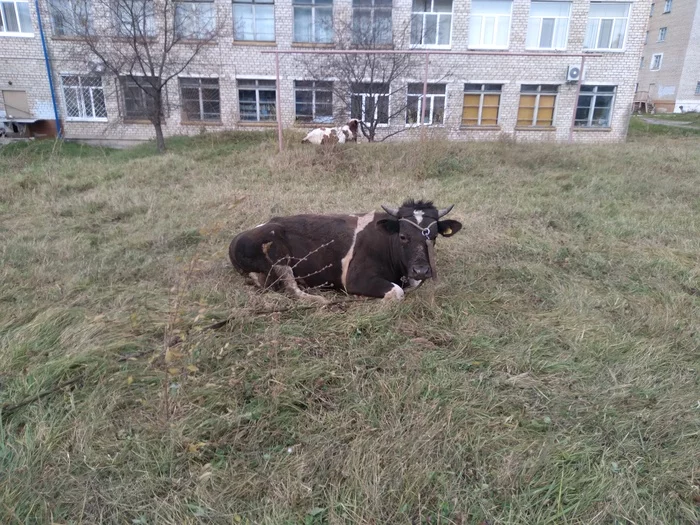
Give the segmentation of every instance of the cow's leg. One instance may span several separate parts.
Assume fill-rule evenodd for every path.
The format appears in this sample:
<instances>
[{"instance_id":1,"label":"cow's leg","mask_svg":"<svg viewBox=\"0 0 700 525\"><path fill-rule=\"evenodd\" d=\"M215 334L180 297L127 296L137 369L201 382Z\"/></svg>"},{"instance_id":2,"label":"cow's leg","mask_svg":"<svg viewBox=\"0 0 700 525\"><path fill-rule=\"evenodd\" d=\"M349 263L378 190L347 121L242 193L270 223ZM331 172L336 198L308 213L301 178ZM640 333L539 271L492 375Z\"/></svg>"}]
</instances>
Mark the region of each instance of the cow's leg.
<instances>
[{"instance_id":1,"label":"cow's leg","mask_svg":"<svg viewBox=\"0 0 700 525\"><path fill-rule=\"evenodd\" d=\"M404 296L404 291L399 285L385 279L378 277L358 276L348 282L347 290L350 294L381 298L386 302L402 300Z\"/></svg>"},{"instance_id":2,"label":"cow's leg","mask_svg":"<svg viewBox=\"0 0 700 525\"><path fill-rule=\"evenodd\" d=\"M285 288L297 298L316 302L322 304L328 304L328 301L323 297L306 293L300 289L296 281L291 267L283 265L274 265L273 270L282 282Z\"/></svg>"}]
</instances>

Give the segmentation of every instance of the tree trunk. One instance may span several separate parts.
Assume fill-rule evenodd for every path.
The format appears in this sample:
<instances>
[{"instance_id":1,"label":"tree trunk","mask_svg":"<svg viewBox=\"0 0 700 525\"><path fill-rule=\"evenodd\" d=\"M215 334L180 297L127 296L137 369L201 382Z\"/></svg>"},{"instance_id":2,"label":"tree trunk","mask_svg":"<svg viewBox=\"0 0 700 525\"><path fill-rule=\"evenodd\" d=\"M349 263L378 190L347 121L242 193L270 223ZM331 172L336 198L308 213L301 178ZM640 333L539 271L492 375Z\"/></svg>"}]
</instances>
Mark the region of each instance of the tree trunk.
<instances>
[{"instance_id":1,"label":"tree trunk","mask_svg":"<svg viewBox=\"0 0 700 525\"><path fill-rule=\"evenodd\" d=\"M166 150L166 148L162 128L162 124L160 118L153 123L155 129L156 139L156 144L158 153L164 153Z\"/></svg>"}]
</instances>

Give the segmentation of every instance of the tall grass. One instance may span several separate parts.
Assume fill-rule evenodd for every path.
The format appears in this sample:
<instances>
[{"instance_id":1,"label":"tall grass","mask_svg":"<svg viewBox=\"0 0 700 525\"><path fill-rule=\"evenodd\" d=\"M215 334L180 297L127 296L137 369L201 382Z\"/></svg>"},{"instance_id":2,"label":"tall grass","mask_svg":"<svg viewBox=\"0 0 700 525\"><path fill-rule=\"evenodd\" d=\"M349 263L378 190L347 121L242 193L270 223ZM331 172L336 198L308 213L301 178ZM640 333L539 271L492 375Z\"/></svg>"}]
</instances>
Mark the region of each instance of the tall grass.
<instances>
[{"instance_id":1,"label":"tall grass","mask_svg":"<svg viewBox=\"0 0 700 525\"><path fill-rule=\"evenodd\" d=\"M305 148L290 134L286 151L278 156L274 139L267 135L231 134L173 140L168 154L154 156L149 146L119 152L46 142L0 149L0 405L0 522L5 523L627 523L695 523L700 517L699 375L700 365L700 152L694 139L653 138L620 145L580 146L488 143L366 144L341 148ZM225 254L232 235L279 213L363 211L398 204L408 196L456 205L453 215L465 224L458 236L438 241L439 284L428 284L390 308L372 302L258 315L255 310L294 306L294 301L275 293L257 294L231 269ZM47 390L49 394L14 411L11 406ZM222 330L208 330L205 326L233 316ZM74 385L53 391L56 384L74 378Z\"/></svg>"}]
</instances>

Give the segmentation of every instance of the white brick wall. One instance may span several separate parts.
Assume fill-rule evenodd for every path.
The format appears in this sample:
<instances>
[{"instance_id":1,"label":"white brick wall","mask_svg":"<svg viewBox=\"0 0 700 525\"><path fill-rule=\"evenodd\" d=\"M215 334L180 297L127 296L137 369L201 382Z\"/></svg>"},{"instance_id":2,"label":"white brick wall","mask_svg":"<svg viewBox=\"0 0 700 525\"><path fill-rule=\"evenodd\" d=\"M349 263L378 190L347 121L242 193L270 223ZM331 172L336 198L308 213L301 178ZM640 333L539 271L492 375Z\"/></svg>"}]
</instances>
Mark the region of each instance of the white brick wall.
<instances>
[{"instance_id":1,"label":"white brick wall","mask_svg":"<svg viewBox=\"0 0 700 525\"><path fill-rule=\"evenodd\" d=\"M577 86L565 83L567 65L580 63L580 57L517 56L433 55L430 60L432 73L448 73L446 121L444 125L431 129L430 133L460 140L481 140L508 139L520 141L549 140L568 140ZM229 0L216 0L219 19L226 31L191 64L185 73L192 75L218 76L220 80L222 122L219 126L207 125L205 129L258 129L265 126L239 123L236 76L274 78L274 55L262 54L263 50L300 48L292 43L293 15L292 0L275 0L276 43L268 45L253 45L234 42L232 8ZM611 128L606 130L574 129L573 138L576 142L624 140L638 72L643 40L650 9L650 0L633 0L631 5L624 51L604 52L602 57L587 59L585 83L600 83L617 85L617 93L612 114ZM28 89L38 108L50 100L39 38L13 39L0 36L0 58L6 67L0 68L0 82L4 86L11 79ZM155 132L149 123L127 124L120 122L114 78L105 78L109 123L81 122L65 122L66 136L70 138L137 140L152 138ZM560 85L553 130L515 129L520 87L522 83L554 83ZM464 82L484 82L503 83L498 130L465 129L461 127ZM303 79L302 69L293 55L281 55L281 117L284 128L294 126L294 80ZM54 74L85 71L84 66L69 59L70 41L52 38L45 1L44 6L44 25L54 61ZM590 0L573 0L567 49L565 53L582 53ZM530 0L514 0L512 15L509 52L524 53ZM451 50L468 52L468 36L470 0L454 0ZM179 109L172 109L165 125L166 134L197 134L203 126L182 124ZM405 27L410 20L411 0L394 0L393 22L395 28ZM334 17L351 11L352 0L334 0ZM169 85L168 96L172 104L179 102L178 85L175 80ZM396 135L396 140L418 137L419 129ZM411 80L422 81L424 71L421 66ZM397 117L391 130L403 127L403 119ZM60 108L63 114L65 106L59 89Z\"/></svg>"}]
</instances>

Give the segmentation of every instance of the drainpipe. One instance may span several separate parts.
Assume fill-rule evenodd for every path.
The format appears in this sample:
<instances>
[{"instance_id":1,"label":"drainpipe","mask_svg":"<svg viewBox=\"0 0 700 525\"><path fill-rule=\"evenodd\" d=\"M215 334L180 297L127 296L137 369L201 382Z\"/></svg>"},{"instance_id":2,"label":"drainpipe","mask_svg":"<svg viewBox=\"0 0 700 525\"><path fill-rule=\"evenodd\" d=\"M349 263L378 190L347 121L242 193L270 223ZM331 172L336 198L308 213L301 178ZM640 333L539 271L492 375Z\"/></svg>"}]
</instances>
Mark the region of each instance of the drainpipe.
<instances>
[{"instance_id":1,"label":"drainpipe","mask_svg":"<svg viewBox=\"0 0 700 525\"><path fill-rule=\"evenodd\" d=\"M52 71L46 45L39 5L39 0L35 0L35 6L37 15L38 25L42 43L43 50L47 72L52 101L57 133L58 138L62 138L62 129L57 106L52 77Z\"/></svg>"}]
</instances>

